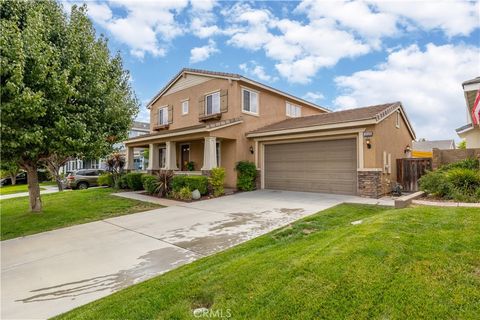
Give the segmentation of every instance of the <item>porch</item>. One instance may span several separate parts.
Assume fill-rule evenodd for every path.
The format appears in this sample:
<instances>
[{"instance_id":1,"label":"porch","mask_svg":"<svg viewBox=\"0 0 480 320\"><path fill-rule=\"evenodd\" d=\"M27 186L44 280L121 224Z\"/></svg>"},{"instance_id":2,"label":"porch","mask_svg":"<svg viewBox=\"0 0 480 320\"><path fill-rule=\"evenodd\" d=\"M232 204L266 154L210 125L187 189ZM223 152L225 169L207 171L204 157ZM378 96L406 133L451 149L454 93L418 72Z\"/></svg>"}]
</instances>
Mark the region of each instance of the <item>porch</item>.
<instances>
[{"instance_id":1,"label":"porch","mask_svg":"<svg viewBox=\"0 0 480 320\"><path fill-rule=\"evenodd\" d=\"M177 136L175 140L163 141L149 141L143 144L126 145L126 169L129 171L135 171L134 161L133 161L136 148L148 148L148 164L146 168L146 172L153 174L163 171L172 171L176 175L208 175L213 168L220 167L224 167L226 171L226 177L225 182L226 186L235 186L234 159L236 141L232 139L221 138L213 136L204 136L202 137L187 137L181 138Z\"/></svg>"}]
</instances>

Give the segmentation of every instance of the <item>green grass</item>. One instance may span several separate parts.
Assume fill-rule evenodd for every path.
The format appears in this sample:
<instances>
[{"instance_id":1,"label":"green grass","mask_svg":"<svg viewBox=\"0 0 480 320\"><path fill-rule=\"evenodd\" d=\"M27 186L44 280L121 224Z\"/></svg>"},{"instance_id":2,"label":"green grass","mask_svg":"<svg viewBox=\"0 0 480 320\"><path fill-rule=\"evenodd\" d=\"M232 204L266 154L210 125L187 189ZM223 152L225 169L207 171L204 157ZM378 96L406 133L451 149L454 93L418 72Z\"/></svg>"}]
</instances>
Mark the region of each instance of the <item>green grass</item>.
<instances>
[{"instance_id":1,"label":"green grass","mask_svg":"<svg viewBox=\"0 0 480 320\"><path fill-rule=\"evenodd\" d=\"M111 195L112 189L97 189L79 190L64 192L42 195L43 211L41 214L29 213L29 203L28 197L23 197L0 200L0 206L1 228L1 240L9 239L78 224L84 223L116 216L134 213L160 207L154 204L122 198Z\"/></svg>"},{"instance_id":2,"label":"green grass","mask_svg":"<svg viewBox=\"0 0 480 320\"><path fill-rule=\"evenodd\" d=\"M19 184L17 185L13 185L1 186L0 189L0 195L6 195L11 194L24 192L28 192L28 185L26 184ZM41 187L43 186L50 185L56 185L56 183L52 182L43 182L41 183L40 184L40 190L44 190L46 189Z\"/></svg>"},{"instance_id":3,"label":"green grass","mask_svg":"<svg viewBox=\"0 0 480 320\"><path fill-rule=\"evenodd\" d=\"M216 255L202 259L59 316L58 319L196 319L191 310L201 307L208 307L213 314L231 315L232 319L477 319L480 312L480 210L472 208L447 208L421 207L396 210L376 206L340 205ZM364 223L352 226L351 221L360 220Z\"/></svg>"}]
</instances>

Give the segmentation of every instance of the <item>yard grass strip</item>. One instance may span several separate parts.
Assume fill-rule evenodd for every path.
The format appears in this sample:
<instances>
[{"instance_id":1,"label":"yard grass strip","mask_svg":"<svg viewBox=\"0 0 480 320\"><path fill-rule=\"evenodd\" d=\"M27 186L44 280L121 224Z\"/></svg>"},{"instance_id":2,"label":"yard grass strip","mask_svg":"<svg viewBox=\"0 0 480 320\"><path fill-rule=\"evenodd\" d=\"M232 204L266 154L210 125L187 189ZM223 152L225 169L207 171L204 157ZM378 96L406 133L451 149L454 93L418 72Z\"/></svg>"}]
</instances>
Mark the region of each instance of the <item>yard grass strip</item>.
<instances>
[{"instance_id":1,"label":"yard grass strip","mask_svg":"<svg viewBox=\"0 0 480 320\"><path fill-rule=\"evenodd\" d=\"M386 207L344 204L324 211L218 254L204 258L61 315L56 319L197 319L192 310L203 307L213 314L230 315L232 319L467 319L475 319L480 312L480 210L475 208L453 208L419 207L396 210ZM352 225L351 222L360 220L360 224Z\"/></svg>"}]
</instances>

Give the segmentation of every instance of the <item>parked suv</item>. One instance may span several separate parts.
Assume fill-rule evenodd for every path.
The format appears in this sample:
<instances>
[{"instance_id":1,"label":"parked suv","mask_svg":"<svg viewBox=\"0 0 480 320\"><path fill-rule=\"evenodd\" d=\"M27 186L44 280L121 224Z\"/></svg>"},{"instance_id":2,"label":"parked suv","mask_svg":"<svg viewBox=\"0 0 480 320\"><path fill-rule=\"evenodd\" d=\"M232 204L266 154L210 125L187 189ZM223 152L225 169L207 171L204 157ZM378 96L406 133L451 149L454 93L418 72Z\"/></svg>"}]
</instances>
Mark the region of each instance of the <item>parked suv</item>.
<instances>
[{"instance_id":1,"label":"parked suv","mask_svg":"<svg viewBox=\"0 0 480 320\"><path fill-rule=\"evenodd\" d=\"M73 189L86 189L90 187L98 185L98 177L106 171L95 169L86 169L84 170L79 170L75 172L69 174L66 179L66 187Z\"/></svg>"}]
</instances>

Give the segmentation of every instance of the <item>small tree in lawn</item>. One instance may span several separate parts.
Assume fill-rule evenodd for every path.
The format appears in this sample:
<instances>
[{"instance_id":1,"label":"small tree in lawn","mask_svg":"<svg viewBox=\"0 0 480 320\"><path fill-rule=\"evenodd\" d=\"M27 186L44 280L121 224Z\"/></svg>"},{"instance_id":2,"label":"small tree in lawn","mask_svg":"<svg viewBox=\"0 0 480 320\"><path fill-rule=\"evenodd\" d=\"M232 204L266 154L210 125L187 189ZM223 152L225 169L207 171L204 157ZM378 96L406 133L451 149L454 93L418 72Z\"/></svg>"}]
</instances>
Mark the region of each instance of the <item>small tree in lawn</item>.
<instances>
[{"instance_id":1,"label":"small tree in lawn","mask_svg":"<svg viewBox=\"0 0 480 320\"><path fill-rule=\"evenodd\" d=\"M70 157L66 155L62 156L57 153L55 153L46 158L44 162L47 169L53 177L54 178L57 185L59 191L63 191L63 186L62 177L60 173L60 168L66 164L71 158Z\"/></svg>"},{"instance_id":2,"label":"small tree in lawn","mask_svg":"<svg viewBox=\"0 0 480 320\"><path fill-rule=\"evenodd\" d=\"M5 177L9 177L11 180L11 184L14 185L16 184L16 178L20 171L20 168L17 163L10 161L11 162L6 161L2 161L0 165L0 169L2 172L2 178Z\"/></svg>"},{"instance_id":3,"label":"small tree in lawn","mask_svg":"<svg viewBox=\"0 0 480 320\"><path fill-rule=\"evenodd\" d=\"M42 206L37 171L38 166L55 158L85 156L94 158L108 155L114 144L126 138L129 127L138 110L138 103L130 87L128 74L123 68L120 56L110 56L105 37L96 38L92 24L86 14L86 7L73 6L68 19L60 4L52 0L39 1L0 1L1 30L0 37L2 122L1 127L1 161L14 161L27 172L31 212L41 212Z\"/></svg>"},{"instance_id":4,"label":"small tree in lawn","mask_svg":"<svg viewBox=\"0 0 480 320\"><path fill-rule=\"evenodd\" d=\"M120 186L120 179L122 172L123 174L125 163L125 157L119 153L115 153L111 155L106 159L107 172L108 171L112 174L113 184L114 188L119 188Z\"/></svg>"}]
</instances>

